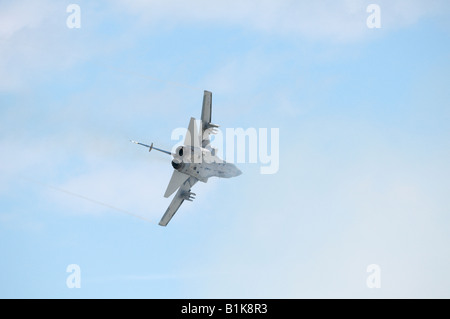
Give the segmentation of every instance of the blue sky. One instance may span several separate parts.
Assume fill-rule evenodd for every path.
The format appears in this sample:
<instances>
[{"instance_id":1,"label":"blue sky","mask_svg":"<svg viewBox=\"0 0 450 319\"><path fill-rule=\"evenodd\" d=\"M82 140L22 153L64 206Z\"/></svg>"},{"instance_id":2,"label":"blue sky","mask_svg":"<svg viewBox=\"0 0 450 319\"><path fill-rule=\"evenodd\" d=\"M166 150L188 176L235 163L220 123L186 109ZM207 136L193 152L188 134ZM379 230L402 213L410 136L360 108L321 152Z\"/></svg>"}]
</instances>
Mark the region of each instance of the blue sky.
<instances>
[{"instance_id":1,"label":"blue sky","mask_svg":"<svg viewBox=\"0 0 450 319\"><path fill-rule=\"evenodd\" d=\"M450 297L449 137L449 4L445 1L240 1L232 6L225 1L80 1L81 29L69 29L66 25L68 1L18 1L0 2L0 220L0 297L87 298L293 298L304 297L375 298ZM173 170L166 155L149 153L127 141L133 139L170 149L177 141L170 140L173 129L187 126L191 116L199 118L204 88L213 92L213 122L224 128L280 128L280 170L274 175L260 175L260 164L238 164L244 174L234 179L215 179L195 185L196 201L184 204L166 229L156 225L171 200L162 197ZM368 29L366 6L376 2L381 8L382 29ZM78 264L81 269L81 289L66 287L67 265ZM368 289L366 267L371 264L380 265L382 288ZM141 216L150 222L48 187L56 187Z\"/></svg>"}]
</instances>

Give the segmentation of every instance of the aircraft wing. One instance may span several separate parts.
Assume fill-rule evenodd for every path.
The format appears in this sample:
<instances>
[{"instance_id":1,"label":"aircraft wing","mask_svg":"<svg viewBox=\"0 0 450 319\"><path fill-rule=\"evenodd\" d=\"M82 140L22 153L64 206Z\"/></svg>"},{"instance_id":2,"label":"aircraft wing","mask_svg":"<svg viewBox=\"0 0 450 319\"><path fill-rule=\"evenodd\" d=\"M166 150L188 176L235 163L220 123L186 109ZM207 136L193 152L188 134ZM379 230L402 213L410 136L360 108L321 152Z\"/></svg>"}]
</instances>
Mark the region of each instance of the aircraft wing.
<instances>
[{"instance_id":1,"label":"aircraft wing","mask_svg":"<svg viewBox=\"0 0 450 319\"><path fill-rule=\"evenodd\" d=\"M202 112L201 116L202 124L204 123L208 123L208 125L211 121L212 109L212 93L208 91L205 90L204 93L202 108Z\"/></svg>"},{"instance_id":2,"label":"aircraft wing","mask_svg":"<svg viewBox=\"0 0 450 319\"><path fill-rule=\"evenodd\" d=\"M160 226L166 226L170 221L181 205L185 200L192 201L193 197L195 194L191 192L191 188L198 180L191 176L182 184L165 213L161 219L159 223Z\"/></svg>"},{"instance_id":3,"label":"aircraft wing","mask_svg":"<svg viewBox=\"0 0 450 319\"><path fill-rule=\"evenodd\" d=\"M209 135L211 134L215 134L216 132L217 125L211 123L212 115L212 93L205 90L203 100L201 118L201 132L200 130L201 138L201 145L206 148L211 149Z\"/></svg>"}]
</instances>

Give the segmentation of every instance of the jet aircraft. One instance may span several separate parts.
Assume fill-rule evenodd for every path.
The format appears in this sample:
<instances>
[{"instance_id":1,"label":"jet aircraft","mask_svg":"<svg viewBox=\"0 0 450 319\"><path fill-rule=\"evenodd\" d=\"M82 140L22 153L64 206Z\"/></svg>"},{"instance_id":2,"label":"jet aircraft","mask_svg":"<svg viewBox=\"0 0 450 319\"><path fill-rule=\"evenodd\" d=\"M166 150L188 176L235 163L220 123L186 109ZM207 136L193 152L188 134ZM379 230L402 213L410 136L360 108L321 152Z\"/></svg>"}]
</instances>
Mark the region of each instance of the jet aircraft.
<instances>
[{"instance_id":1,"label":"jet aircraft","mask_svg":"<svg viewBox=\"0 0 450 319\"><path fill-rule=\"evenodd\" d=\"M191 188L199 181L206 183L210 177L230 178L238 176L243 173L233 164L226 162L217 156L217 150L210 145L210 135L217 133L218 125L211 123L212 105L212 92L204 91L200 125L200 130L197 126L197 120L191 117L183 145L178 147L174 153L154 147L152 143L149 145L134 141L131 142L148 148L150 153L151 150L156 150L172 156L173 159L171 163L174 170L170 181L165 192L164 197L168 198L176 191L177 191L169 206L159 222L159 226L166 226L170 221L181 205L185 200L191 201L195 198L196 194L191 192Z\"/></svg>"}]
</instances>

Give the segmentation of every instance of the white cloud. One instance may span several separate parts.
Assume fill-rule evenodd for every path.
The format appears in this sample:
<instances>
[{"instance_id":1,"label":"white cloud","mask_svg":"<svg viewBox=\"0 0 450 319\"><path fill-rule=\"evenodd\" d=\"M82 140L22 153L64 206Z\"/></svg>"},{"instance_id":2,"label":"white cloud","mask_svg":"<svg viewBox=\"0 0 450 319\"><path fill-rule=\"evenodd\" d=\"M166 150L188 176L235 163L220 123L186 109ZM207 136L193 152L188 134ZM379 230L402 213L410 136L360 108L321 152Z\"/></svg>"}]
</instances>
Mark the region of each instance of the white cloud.
<instances>
[{"instance_id":1,"label":"white cloud","mask_svg":"<svg viewBox=\"0 0 450 319\"><path fill-rule=\"evenodd\" d=\"M102 7L97 12L94 4L87 2L82 5L82 16L86 21L81 29L69 29L66 24L66 20L69 15L66 11L67 3L61 3L45 0L36 1L24 0L19 0L0 4L0 91L19 91L27 83L38 80L44 80L54 72L67 70L79 63L115 49L119 46L126 46L126 39L117 34L113 42L98 36L96 26L103 23L108 14L104 15L105 11L108 12L108 6ZM121 43L116 45L115 40Z\"/></svg>"},{"instance_id":2,"label":"white cloud","mask_svg":"<svg viewBox=\"0 0 450 319\"><path fill-rule=\"evenodd\" d=\"M77 207L76 212L85 210L90 213L94 213L108 211L110 207L125 211L151 220L157 222L168 204L162 196L165 185L170 177L170 171L166 174L166 169L161 164L133 163L132 167L126 166L116 163L106 163L103 167L77 175L73 175L64 183L57 186L62 189L92 199L93 201L86 200L82 201L74 196L73 200L68 198L63 194L52 194L54 198L58 198L61 205L67 209L71 210L71 204L77 203ZM94 202L105 203L105 207L100 207Z\"/></svg>"},{"instance_id":3,"label":"white cloud","mask_svg":"<svg viewBox=\"0 0 450 319\"><path fill-rule=\"evenodd\" d=\"M51 7L47 1L12 1L7 3L3 2L0 6L0 41L8 40L18 33L27 29L33 29L39 27L48 18L51 11Z\"/></svg>"},{"instance_id":4,"label":"white cloud","mask_svg":"<svg viewBox=\"0 0 450 319\"><path fill-rule=\"evenodd\" d=\"M78 62L109 52L120 49L129 45L142 34L149 34L173 27L194 25L236 27L268 34L338 42L345 42L368 39L370 36L413 24L424 17L442 14L449 10L444 0L431 2L416 0L377 1L382 10L382 30L369 30L365 24L368 14L365 10L370 1L362 0L330 1L287 1L251 0L230 2L198 0L194 1L128 1L118 0L114 3L99 7L87 2L81 3L83 24L81 29L69 30L64 23L67 16L65 5L44 0L38 1L22 0L0 4L0 91L8 91L17 89L38 72L41 78L45 70L63 70L69 68ZM114 30L114 38L99 36L103 26L117 17L120 13L121 18L128 13L130 17L137 17L124 29Z\"/></svg>"},{"instance_id":5,"label":"white cloud","mask_svg":"<svg viewBox=\"0 0 450 319\"><path fill-rule=\"evenodd\" d=\"M167 26L201 24L232 26L237 26L271 34L291 35L315 39L321 39L347 42L361 39L369 35L372 30L368 30L366 20L369 15L366 11L367 6L374 1L358 0L335 1L331 0L313 1L299 1L289 0L283 1L257 0L235 1L210 1L204 0L188 1L176 0L170 1L156 0L154 1L117 1L120 5L141 18L141 22L154 25L162 24ZM375 2L381 6L382 14L383 28L391 30L412 24L427 15L440 13L446 6L445 1L436 1L431 4L427 1L415 0L408 1L400 0L390 1L382 0Z\"/></svg>"},{"instance_id":6,"label":"white cloud","mask_svg":"<svg viewBox=\"0 0 450 319\"><path fill-rule=\"evenodd\" d=\"M95 143L85 143L82 137L64 133L51 138L30 136L24 131L21 136L10 136L0 141L0 148L3 154L0 160L0 194L13 201L17 194L25 195L32 193L39 194L53 209L74 214L96 214L120 210L124 213L132 214L157 222L169 203L162 195L171 173L170 158L163 162L157 157L150 163L148 153L136 148L126 140L108 139L101 135L91 134L86 140L95 140ZM70 170L65 169L70 164Z\"/></svg>"},{"instance_id":7,"label":"white cloud","mask_svg":"<svg viewBox=\"0 0 450 319\"><path fill-rule=\"evenodd\" d=\"M17 88L26 69L32 67L34 63L29 63L36 54L37 57L36 62L40 61L42 47L33 36L50 18L54 8L46 1L12 1L10 2L3 2L0 6L0 91L11 90ZM40 49L36 51L36 44Z\"/></svg>"}]
</instances>

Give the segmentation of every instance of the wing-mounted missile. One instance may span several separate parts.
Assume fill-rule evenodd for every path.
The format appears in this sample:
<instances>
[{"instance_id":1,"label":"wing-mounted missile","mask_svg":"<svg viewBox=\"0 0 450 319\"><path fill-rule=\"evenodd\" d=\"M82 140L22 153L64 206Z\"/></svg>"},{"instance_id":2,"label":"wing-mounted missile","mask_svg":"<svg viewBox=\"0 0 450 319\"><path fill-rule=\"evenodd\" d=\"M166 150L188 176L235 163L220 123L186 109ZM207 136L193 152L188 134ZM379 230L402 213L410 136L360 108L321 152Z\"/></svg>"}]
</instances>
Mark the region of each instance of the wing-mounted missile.
<instances>
[{"instance_id":1,"label":"wing-mounted missile","mask_svg":"<svg viewBox=\"0 0 450 319\"><path fill-rule=\"evenodd\" d=\"M211 134L215 135L216 133L217 135L218 131L219 125L214 124L210 123L205 123L203 129L205 135L207 136Z\"/></svg>"},{"instance_id":2,"label":"wing-mounted missile","mask_svg":"<svg viewBox=\"0 0 450 319\"><path fill-rule=\"evenodd\" d=\"M185 192L184 192L180 195L182 196L184 200L190 201L192 202L195 198L196 194L192 192L190 190Z\"/></svg>"}]
</instances>

